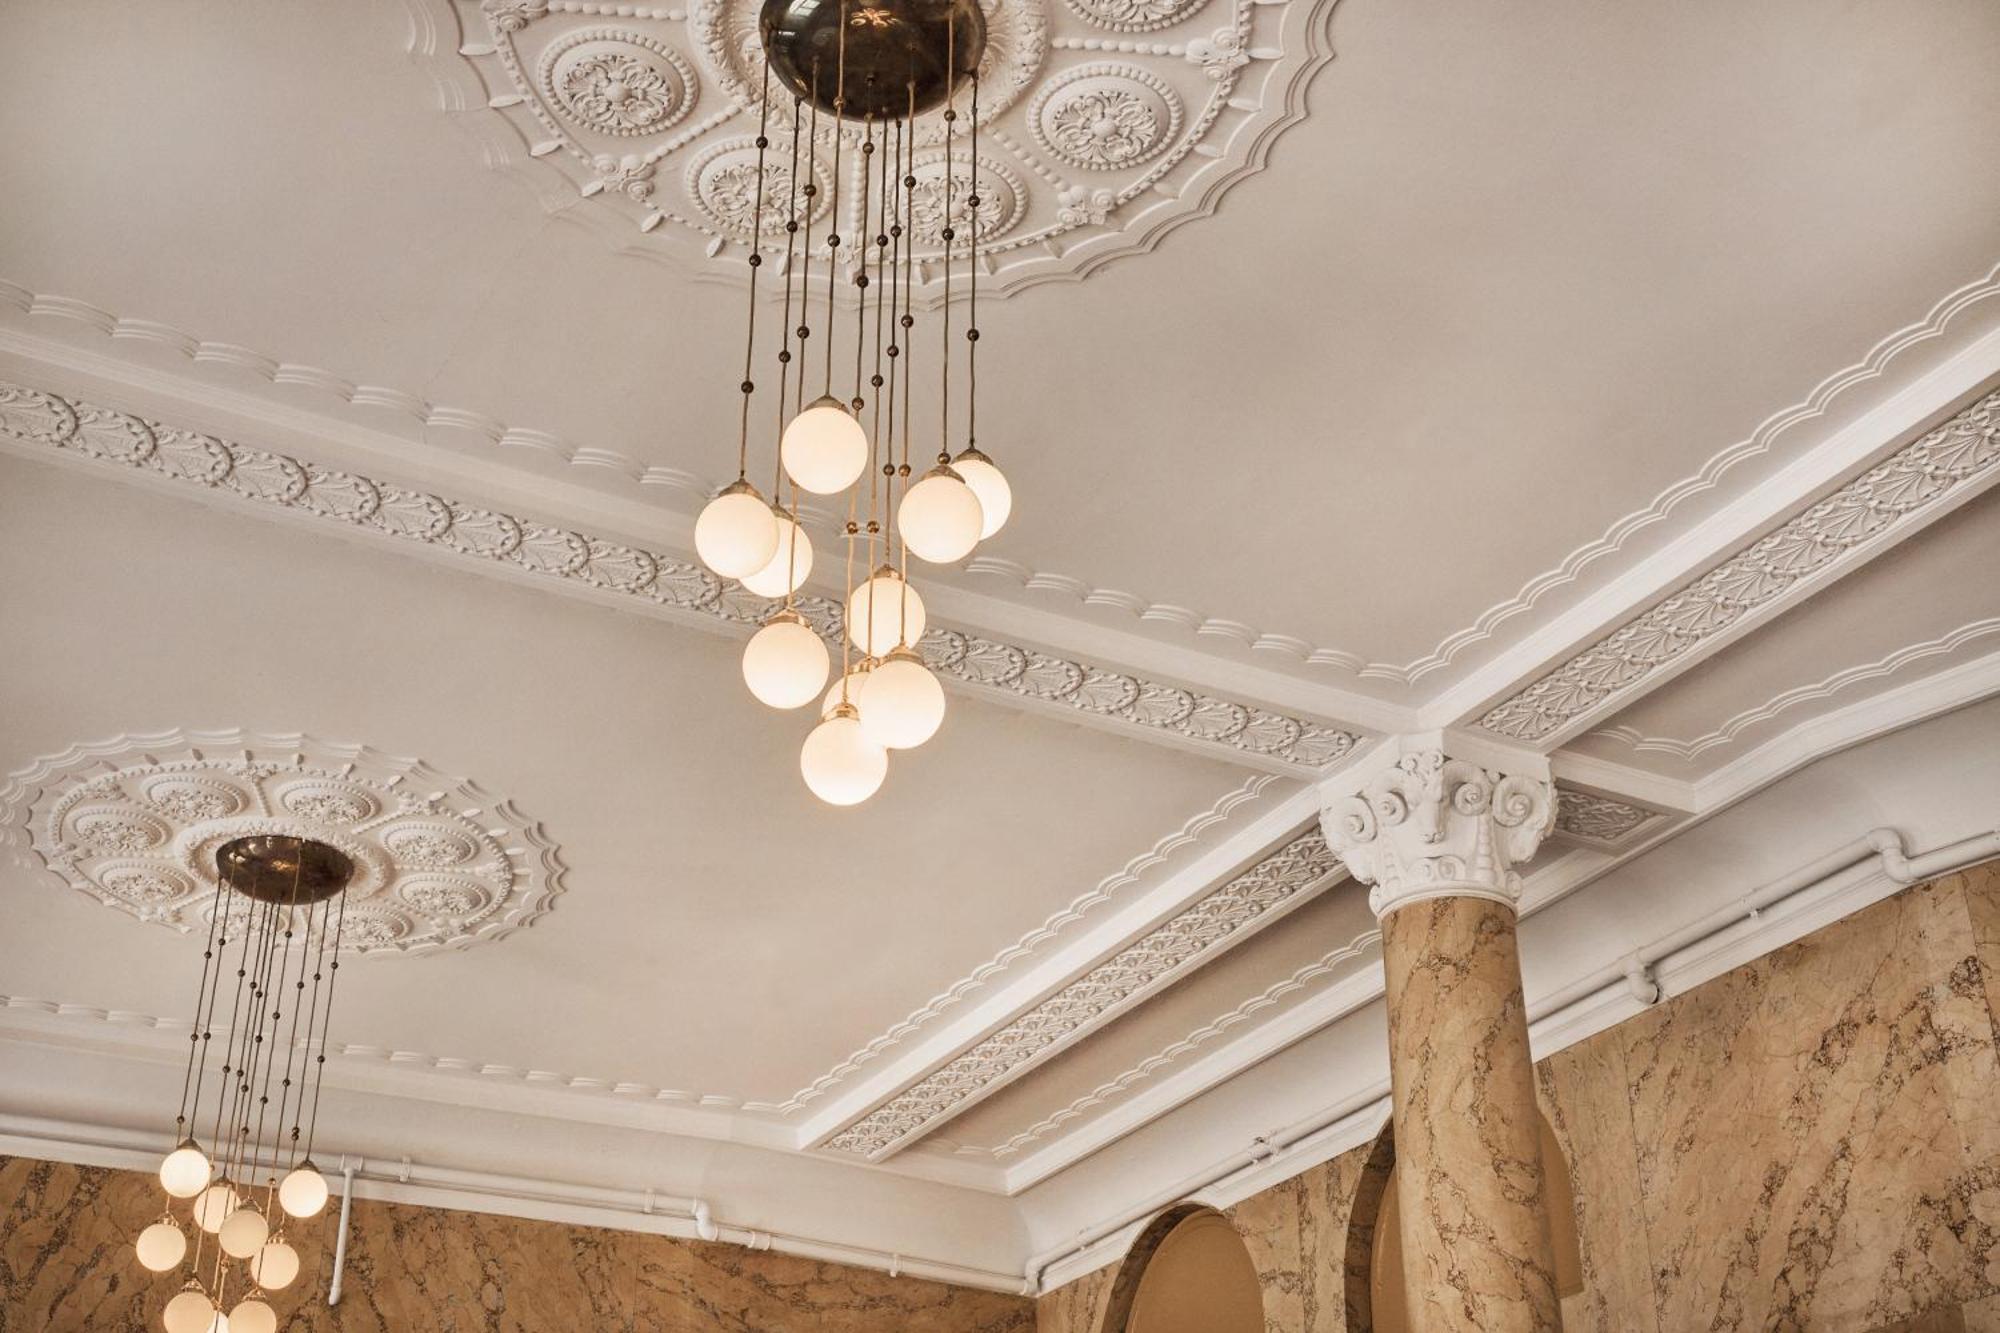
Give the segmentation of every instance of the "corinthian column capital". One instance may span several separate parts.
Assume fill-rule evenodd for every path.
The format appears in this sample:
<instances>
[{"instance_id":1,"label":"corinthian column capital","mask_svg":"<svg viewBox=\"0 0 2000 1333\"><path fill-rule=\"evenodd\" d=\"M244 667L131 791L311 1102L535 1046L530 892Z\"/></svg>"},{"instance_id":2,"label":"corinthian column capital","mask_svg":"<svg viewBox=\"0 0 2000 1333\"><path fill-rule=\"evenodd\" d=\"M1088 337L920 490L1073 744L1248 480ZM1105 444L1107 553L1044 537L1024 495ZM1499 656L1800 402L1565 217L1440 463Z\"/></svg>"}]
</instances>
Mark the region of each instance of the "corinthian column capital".
<instances>
[{"instance_id":1,"label":"corinthian column capital","mask_svg":"<svg viewBox=\"0 0 2000 1333\"><path fill-rule=\"evenodd\" d=\"M1531 858L1557 815L1555 793L1543 763L1535 775L1507 773L1446 754L1442 748L1406 745L1391 762L1342 794L1336 787L1322 803L1321 823L1326 840L1356 879L1371 886L1370 906L1379 918L1409 903L1444 896L1478 897L1518 907L1522 880L1515 866Z\"/></svg>"}]
</instances>

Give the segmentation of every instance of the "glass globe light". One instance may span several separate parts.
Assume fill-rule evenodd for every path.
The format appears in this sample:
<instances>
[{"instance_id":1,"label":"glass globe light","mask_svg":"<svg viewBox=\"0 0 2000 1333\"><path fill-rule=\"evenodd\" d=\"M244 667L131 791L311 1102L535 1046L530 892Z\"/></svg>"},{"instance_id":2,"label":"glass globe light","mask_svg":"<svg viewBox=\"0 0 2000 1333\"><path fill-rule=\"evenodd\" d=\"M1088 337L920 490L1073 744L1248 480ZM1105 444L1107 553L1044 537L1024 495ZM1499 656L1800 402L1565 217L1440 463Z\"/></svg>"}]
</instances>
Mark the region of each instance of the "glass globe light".
<instances>
[{"instance_id":1,"label":"glass globe light","mask_svg":"<svg viewBox=\"0 0 2000 1333\"><path fill-rule=\"evenodd\" d=\"M897 509L897 529L909 551L931 563L954 563L970 553L979 540L985 521L979 498L959 475L945 464L936 465L905 493Z\"/></svg>"},{"instance_id":2,"label":"glass globe light","mask_svg":"<svg viewBox=\"0 0 2000 1333\"><path fill-rule=\"evenodd\" d=\"M915 652L901 648L891 654L869 674L861 688L860 719L862 734L876 744L891 749L909 749L922 745L936 733L944 717L946 702L940 683Z\"/></svg>"},{"instance_id":3,"label":"glass globe light","mask_svg":"<svg viewBox=\"0 0 2000 1333\"><path fill-rule=\"evenodd\" d=\"M780 454L785 471L800 488L818 494L834 494L846 489L858 479L868 462L869 442L866 432L848 408L837 399L828 394L813 401L786 426L781 437Z\"/></svg>"},{"instance_id":4,"label":"glass globe light","mask_svg":"<svg viewBox=\"0 0 2000 1333\"><path fill-rule=\"evenodd\" d=\"M296 1278L300 1267L300 1258L296 1250L283 1240L271 1240L264 1245L250 1261L250 1274L256 1285L267 1291L276 1291L285 1288Z\"/></svg>"},{"instance_id":5,"label":"glass globe light","mask_svg":"<svg viewBox=\"0 0 2000 1333\"><path fill-rule=\"evenodd\" d=\"M167 1193L174 1198L191 1198L202 1191L209 1183L212 1172L211 1164L200 1148L191 1139L185 1141L163 1160L159 1172L161 1182Z\"/></svg>"},{"instance_id":6,"label":"glass globe light","mask_svg":"<svg viewBox=\"0 0 2000 1333\"><path fill-rule=\"evenodd\" d=\"M163 1311L162 1321L167 1333L210 1333L219 1313L204 1291L191 1287L179 1293L168 1302Z\"/></svg>"},{"instance_id":7,"label":"glass globe light","mask_svg":"<svg viewBox=\"0 0 2000 1333\"><path fill-rule=\"evenodd\" d=\"M234 1192L226 1182L219 1181L206 1189L196 1198L192 1208L193 1219L202 1230L210 1234L217 1234L227 1218L237 1205Z\"/></svg>"},{"instance_id":8,"label":"glass globe light","mask_svg":"<svg viewBox=\"0 0 2000 1333\"><path fill-rule=\"evenodd\" d=\"M786 513L774 506L773 511L779 534L777 547L769 562L761 570L740 579L742 586L756 595L774 599L782 598L802 585L810 573L813 563L813 548L805 530Z\"/></svg>"},{"instance_id":9,"label":"glass globe light","mask_svg":"<svg viewBox=\"0 0 2000 1333\"><path fill-rule=\"evenodd\" d=\"M832 716L835 709L844 702L858 709L861 692L867 676L874 664L874 660L865 658L832 683L822 700L821 715L823 720Z\"/></svg>"},{"instance_id":10,"label":"glass globe light","mask_svg":"<svg viewBox=\"0 0 2000 1333\"><path fill-rule=\"evenodd\" d=\"M280 1183L278 1194L280 1205L287 1214L295 1218L304 1219L316 1216L326 1204L329 1194L328 1184L309 1160L287 1174Z\"/></svg>"},{"instance_id":11,"label":"glass globe light","mask_svg":"<svg viewBox=\"0 0 2000 1333\"><path fill-rule=\"evenodd\" d=\"M227 1216L217 1234L220 1247L232 1258L247 1259L261 1250L269 1235L268 1221L255 1207L244 1206L236 1209Z\"/></svg>"},{"instance_id":12,"label":"glass globe light","mask_svg":"<svg viewBox=\"0 0 2000 1333\"><path fill-rule=\"evenodd\" d=\"M139 1262L147 1269L154 1272L165 1272L177 1266L186 1254L187 1246L186 1236L179 1227L170 1221L162 1220L145 1228L138 1237L135 1246Z\"/></svg>"},{"instance_id":13,"label":"glass globe light","mask_svg":"<svg viewBox=\"0 0 2000 1333\"><path fill-rule=\"evenodd\" d=\"M276 1312L271 1305L253 1296L240 1302L228 1314L226 1327L230 1333L276 1333L278 1325Z\"/></svg>"},{"instance_id":14,"label":"glass globe light","mask_svg":"<svg viewBox=\"0 0 2000 1333\"><path fill-rule=\"evenodd\" d=\"M1002 473L990 458L974 447L969 447L952 460L951 467L972 491L980 503L983 520L980 536L982 540L993 536L1004 526L1011 512L1011 487Z\"/></svg>"},{"instance_id":15,"label":"glass globe light","mask_svg":"<svg viewBox=\"0 0 2000 1333\"><path fill-rule=\"evenodd\" d=\"M866 582L857 587L850 596L847 607L847 632L851 642L871 657L885 657L901 643L915 644L921 638L926 622L924 606L917 592L892 567L884 565Z\"/></svg>"},{"instance_id":16,"label":"glass globe light","mask_svg":"<svg viewBox=\"0 0 2000 1333\"><path fill-rule=\"evenodd\" d=\"M793 709L809 703L822 690L830 668L828 648L816 633L794 612L782 611L772 616L746 645L742 665L743 676L752 694L761 702L778 709Z\"/></svg>"},{"instance_id":17,"label":"glass globe light","mask_svg":"<svg viewBox=\"0 0 2000 1333\"><path fill-rule=\"evenodd\" d=\"M778 546L779 529L770 506L749 482L740 479L719 493L702 511L695 526L696 553L712 571L723 578L740 579L759 572L769 563Z\"/></svg>"},{"instance_id":18,"label":"glass globe light","mask_svg":"<svg viewBox=\"0 0 2000 1333\"><path fill-rule=\"evenodd\" d=\"M820 799L835 806L851 806L865 800L879 789L886 775L888 762L887 750L867 739L862 733L856 710L851 704L836 707L833 715L820 723L808 737L801 752L801 771L808 787Z\"/></svg>"}]
</instances>

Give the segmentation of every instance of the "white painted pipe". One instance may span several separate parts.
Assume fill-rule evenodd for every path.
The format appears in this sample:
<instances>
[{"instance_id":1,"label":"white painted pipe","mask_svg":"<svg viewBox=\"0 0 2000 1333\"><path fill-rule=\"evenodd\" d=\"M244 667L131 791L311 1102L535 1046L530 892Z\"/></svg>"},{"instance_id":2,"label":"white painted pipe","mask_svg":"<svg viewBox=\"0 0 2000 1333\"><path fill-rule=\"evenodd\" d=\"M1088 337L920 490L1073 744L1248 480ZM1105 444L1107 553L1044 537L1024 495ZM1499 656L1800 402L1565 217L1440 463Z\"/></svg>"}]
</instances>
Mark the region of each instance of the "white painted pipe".
<instances>
[{"instance_id":1,"label":"white painted pipe","mask_svg":"<svg viewBox=\"0 0 2000 1333\"><path fill-rule=\"evenodd\" d=\"M327 1299L329 1307L338 1305L341 1295L357 1163L344 1156L341 1160L342 1198L334 1258Z\"/></svg>"},{"instance_id":2,"label":"white painted pipe","mask_svg":"<svg viewBox=\"0 0 2000 1333\"><path fill-rule=\"evenodd\" d=\"M1903 885L1930 879L2000 856L2000 828L1963 839L1914 858L1907 856L1900 835L1888 828L1879 828L1640 950L1549 995L1530 1008L1530 1019L1540 1021L1583 1001L1607 986L1627 981L1635 961L1645 969L1662 960L1874 857L1890 878ZM1076 1239L1033 1256L1026 1265L1024 1290L1029 1296L1042 1294L1042 1277L1052 1264L1081 1253L1175 1203L1225 1185L1232 1178L1305 1150L1334 1126L1386 1099L1380 1085L1365 1094L1346 1099L1285 1129L1252 1139L1250 1145L1119 1215L1116 1220L1081 1231Z\"/></svg>"}]
</instances>

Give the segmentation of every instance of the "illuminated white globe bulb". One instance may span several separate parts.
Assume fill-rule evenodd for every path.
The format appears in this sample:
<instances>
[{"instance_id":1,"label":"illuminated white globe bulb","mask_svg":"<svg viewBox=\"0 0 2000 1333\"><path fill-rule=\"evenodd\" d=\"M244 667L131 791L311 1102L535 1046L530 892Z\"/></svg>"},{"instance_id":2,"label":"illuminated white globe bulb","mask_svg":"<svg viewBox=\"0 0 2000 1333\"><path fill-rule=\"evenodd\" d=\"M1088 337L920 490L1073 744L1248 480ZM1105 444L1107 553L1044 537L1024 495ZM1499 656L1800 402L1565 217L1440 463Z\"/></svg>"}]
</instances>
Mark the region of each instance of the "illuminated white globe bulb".
<instances>
[{"instance_id":1,"label":"illuminated white globe bulb","mask_svg":"<svg viewBox=\"0 0 2000 1333\"><path fill-rule=\"evenodd\" d=\"M821 711L822 719L830 717L836 708L844 702L858 708L862 687L872 666L872 660L865 659L855 665L840 678L833 681L822 700ZM846 690L843 696L843 684Z\"/></svg>"},{"instance_id":2,"label":"illuminated white globe bulb","mask_svg":"<svg viewBox=\"0 0 2000 1333\"><path fill-rule=\"evenodd\" d=\"M898 531L910 552L932 563L953 563L969 554L980 538L985 522L979 498L960 476L944 464L932 468L904 494L897 511Z\"/></svg>"},{"instance_id":3,"label":"illuminated white globe bulb","mask_svg":"<svg viewBox=\"0 0 2000 1333\"><path fill-rule=\"evenodd\" d=\"M231 1258L248 1259L262 1248L269 1236L269 1225L261 1213L253 1207L238 1207L225 1219L218 1233L218 1244Z\"/></svg>"},{"instance_id":4,"label":"illuminated white globe bulb","mask_svg":"<svg viewBox=\"0 0 2000 1333\"><path fill-rule=\"evenodd\" d=\"M294 1218L305 1219L317 1215L327 1202L329 1191L328 1184L309 1160L286 1175L279 1185L279 1201L284 1211Z\"/></svg>"},{"instance_id":5,"label":"illuminated white globe bulb","mask_svg":"<svg viewBox=\"0 0 2000 1333\"><path fill-rule=\"evenodd\" d=\"M914 652L899 649L872 670L861 688L860 719L863 736L877 744L889 749L910 749L921 745L934 735L943 721L946 703L940 683Z\"/></svg>"},{"instance_id":6,"label":"illuminated white globe bulb","mask_svg":"<svg viewBox=\"0 0 2000 1333\"><path fill-rule=\"evenodd\" d=\"M888 761L887 751L864 736L853 707L837 708L833 716L821 722L806 739L801 755L801 770L809 790L823 801L836 806L851 806L865 800L878 789L886 776Z\"/></svg>"},{"instance_id":7,"label":"illuminated white globe bulb","mask_svg":"<svg viewBox=\"0 0 2000 1333\"><path fill-rule=\"evenodd\" d=\"M712 571L723 578L740 579L763 570L777 550L779 530L771 507L749 482L740 480L720 492L701 512L695 528L696 553Z\"/></svg>"},{"instance_id":8,"label":"illuminated white globe bulb","mask_svg":"<svg viewBox=\"0 0 2000 1333\"><path fill-rule=\"evenodd\" d=\"M1011 513L1011 488L1005 477L991 459L975 448L969 447L952 460L951 466L971 490L980 502L983 520L980 539L990 538L1003 527Z\"/></svg>"},{"instance_id":9,"label":"illuminated white globe bulb","mask_svg":"<svg viewBox=\"0 0 2000 1333\"><path fill-rule=\"evenodd\" d=\"M805 531L789 515L774 509L774 517L779 533L778 545L770 560L762 569L741 579L742 585L751 592L767 598L782 598L802 585L810 573L813 563L813 548Z\"/></svg>"},{"instance_id":10,"label":"illuminated white globe bulb","mask_svg":"<svg viewBox=\"0 0 2000 1333\"><path fill-rule=\"evenodd\" d=\"M233 1191L227 1183L219 1181L197 1196L192 1207L193 1219L200 1228L211 1235L217 1233L236 1206L236 1199Z\"/></svg>"},{"instance_id":11,"label":"illuminated white globe bulb","mask_svg":"<svg viewBox=\"0 0 2000 1333\"><path fill-rule=\"evenodd\" d=\"M162 1162L159 1172L161 1182L167 1193L174 1198L191 1198L202 1191L209 1183L212 1171L210 1162L202 1151L189 1140L169 1154Z\"/></svg>"},{"instance_id":12,"label":"illuminated white globe bulb","mask_svg":"<svg viewBox=\"0 0 2000 1333\"><path fill-rule=\"evenodd\" d=\"M197 1288L180 1292L169 1301L163 1310L162 1321L167 1333L209 1333L219 1312L205 1293Z\"/></svg>"},{"instance_id":13,"label":"illuminated white globe bulb","mask_svg":"<svg viewBox=\"0 0 2000 1333\"><path fill-rule=\"evenodd\" d=\"M300 1267L300 1259L296 1250L283 1240L271 1240L250 1260L250 1273L257 1286L267 1291L276 1291L285 1288L296 1278Z\"/></svg>"},{"instance_id":14,"label":"illuminated white globe bulb","mask_svg":"<svg viewBox=\"0 0 2000 1333\"><path fill-rule=\"evenodd\" d=\"M179 1264L186 1253L187 1245L185 1234L171 1221L159 1221L145 1228L138 1237L135 1246L139 1263L152 1272L165 1272Z\"/></svg>"},{"instance_id":15,"label":"illuminated white globe bulb","mask_svg":"<svg viewBox=\"0 0 2000 1333\"><path fill-rule=\"evenodd\" d=\"M839 400L827 394L812 402L787 425L781 437L780 454L785 471L800 488L818 494L836 494L854 484L866 466L870 449L868 437L858 420Z\"/></svg>"},{"instance_id":16,"label":"illuminated white globe bulb","mask_svg":"<svg viewBox=\"0 0 2000 1333\"><path fill-rule=\"evenodd\" d=\"M262 1300L254 1297L239 1302L229 1313L226 1326L230 1333L276 1333L278 1325L275 1309Z\"/></svg>"},{"instance_id":17,"label":"illuminated white globe bulb","mask_svg":"<svg viewBox=\"0 0 2000 1333\"><path fill-rule=\"evenodd\" d=\"M914 588L890 567L884 565L866 582L856 588L849 598L847 609L847 632L851 642L869 656L884 657L902 643L913 645L921 638L926 622L925 610L921 599Z\"/></svg>"},{"instance_id":18,"label":"illuminated white globe bulb","mask_svg":"<svg viewBox=\"0 0 2000 1333\"><path fill-rule=\"evenodd\" d=\"M757 631L744 650L742 674L752 694L761 702L780 710L804 706L818 695L825 684L830 667L829 653L824 641L794 612L779 612Z\"/></svg>"}]
</instances>

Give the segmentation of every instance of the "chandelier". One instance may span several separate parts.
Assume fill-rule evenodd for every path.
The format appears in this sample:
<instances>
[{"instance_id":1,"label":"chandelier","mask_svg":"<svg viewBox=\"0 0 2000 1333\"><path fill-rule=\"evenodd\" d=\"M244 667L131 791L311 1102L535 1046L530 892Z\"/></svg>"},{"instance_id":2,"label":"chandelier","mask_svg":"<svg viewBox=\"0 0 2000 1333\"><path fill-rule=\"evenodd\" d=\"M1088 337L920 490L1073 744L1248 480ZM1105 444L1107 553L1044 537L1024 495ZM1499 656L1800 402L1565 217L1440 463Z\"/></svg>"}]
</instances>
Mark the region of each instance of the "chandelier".
<instances>
[{"instance_id":1,"label":"chandelier","mask_svg":"<svg viewBox=\"0 0 2000 1333\"><path fill-rule=\"evenodd\" d=\"M269 1295L290 1285L301 1269L299 1252L287 1237L291 1223L319 1215L330 1191L312 1159L327 1027L338 970L348 882L355 868L346 854L322 842L284 835L257 835L231 840L216 851L218 883L198 990L173 1148L158 1175L168 1197L162 1217L139 1233L136 1256L145 1268L162 1273L187 1265L187 1281L162 1310L166 1333L274 1333L279 1323Z\"/></svg>"},{"instance_id":2,"label":"chandelier","mask_svg":"<svg viewBox=\"0 0 2000 1333\"><path fill-rule=\"evenodd\" d=\"M918 651L927 613L910 577L909 561L954 564L1008 521L1012 494L1001 471L976 443L980 197L978 190L979 62L985 47L985 15L972 0L767 0L759 16L764 66L754 178L741 186L751 202L750 275L736 479L705 506L695 528L696 551L712 572L778 604L746 646L742 673L753 696L786 711L819 702L821 717L802 747L800 767L809 790L832 805L856 805L880 789L891 751L925 744L943 723L945 693ZM760 271L781 237L782 318L775 333L775 455L769 497L749 480ZM813 568L814 550L800 519L800 495L846 496L844 593L839 626L809 624L797 594ZM937 319L935 427L917 425L913 390L922 361L913 290L941 275L943 298ZM955 452L953 273L965 272L963 446ZM789 124L773 126L773 79L791 95ZM912 466L912 435L936 449L928 465ZM839 677L826 687L833 665L826 638L839 635ZM836 299L841 288L851 289L851 312Z\"/></svg>"}]
</instances>

